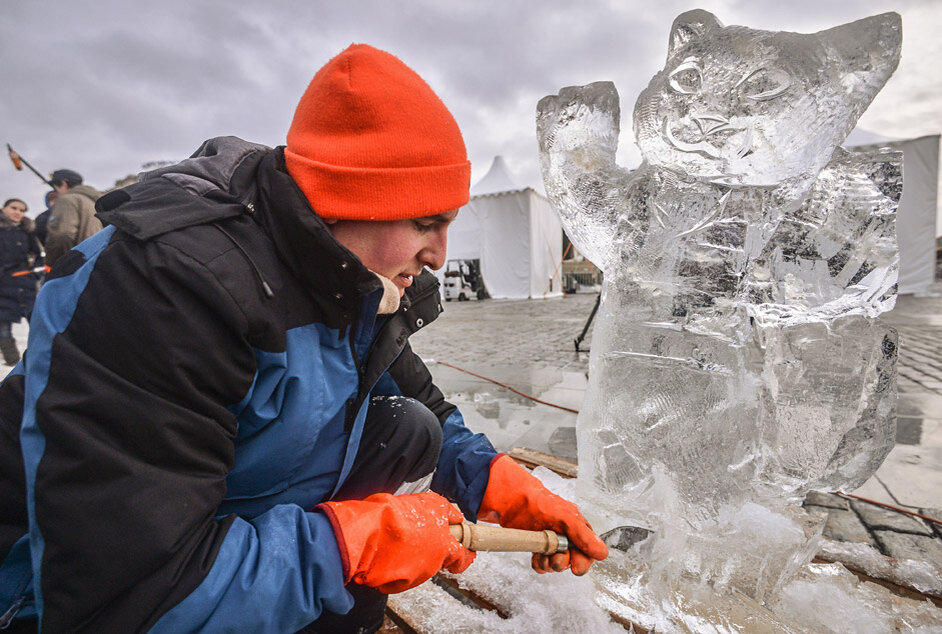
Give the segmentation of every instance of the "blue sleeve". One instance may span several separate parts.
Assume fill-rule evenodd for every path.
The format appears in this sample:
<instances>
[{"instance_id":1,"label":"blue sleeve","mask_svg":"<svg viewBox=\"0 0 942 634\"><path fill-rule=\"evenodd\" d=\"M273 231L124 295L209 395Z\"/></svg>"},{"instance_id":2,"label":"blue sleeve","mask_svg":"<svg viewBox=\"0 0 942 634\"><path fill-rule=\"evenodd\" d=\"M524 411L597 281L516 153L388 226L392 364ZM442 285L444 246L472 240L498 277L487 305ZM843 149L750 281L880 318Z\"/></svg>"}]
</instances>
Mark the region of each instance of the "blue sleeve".
<instances>
[{"instance_id":1,"label":"blue sleeve","mask_svg":"<svg viewBox=\"0 0 942 634\"><path fill-rule=\"evenodd\" d=\"M156 632L240 631L261 633L295 632L311 622L324 610L345 614L353 605L353 598L344 588L341 559L330 523L320 512L306 512L296 505L279 505L249 522L239 518L231 525L209 574L191 594L162 616L151 631Z\"/></svg>"},{"instance_id":2,"label":"blue sleeve","mask_svg":"<svg viewBox=\"0 0 942 634\"><path fill-rule=\"evenodd\" d=\"M124 239L109 243L109 227L70 252L41 290L30 327L21 440L24 465L34 597L42 631L141 631L153 627L167 631L296 631L326 610L345 612L353 601L343 588L342 567L334 534L326 517L294 505L276 506L249 520L219 513L234 460L234 442L238 423L226 404L238 402L254 379L257 359L246 343L241 312L210 271L160 244ZM141 257L159 264L140 266Z\"/></svg>"},{"instance_id":3,"label":"blue sleeve","mask_svg":"<svg viewBox=\"0 0 942 634\"><path fill-rule=\"evenodd\" d=\"M490 464L498 453L485 435L480 433L475 434L465 426L463 418L459 410L455 409L447 418L443 426L443 441L437 469L432 484L433 490L457 502L462 511L470 521L476 521L478 510L488 482Z\"/></svg>"}]
</instances>

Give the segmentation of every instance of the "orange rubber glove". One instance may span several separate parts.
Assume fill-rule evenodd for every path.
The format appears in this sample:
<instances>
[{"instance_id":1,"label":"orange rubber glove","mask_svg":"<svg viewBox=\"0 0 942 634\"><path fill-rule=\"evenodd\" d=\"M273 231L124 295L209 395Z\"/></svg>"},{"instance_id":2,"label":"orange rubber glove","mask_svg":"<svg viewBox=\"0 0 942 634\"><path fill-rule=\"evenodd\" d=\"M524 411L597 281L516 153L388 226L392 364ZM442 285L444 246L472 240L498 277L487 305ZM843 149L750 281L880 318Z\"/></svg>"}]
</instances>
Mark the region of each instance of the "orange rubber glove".
<instances>
[{"instance_id":1,"label":"orange rubber glove","mask_svg":"<svg viewBox=\"0 0 942 634\"><path fill-rule=\"evenodd\" d=\"M605 559L609 553L607 547L595 533L574 504L550 492L537 478L507 455L501 454L491 462L488 482L478 515L480 520L498 523L504 527L531 530L552 530L566 535L570 543L570 550L552 555L533 554L532 567L539 573L564 570L569 567L576 576L584 575L595 560Z\"/></svg>"},{"instance_id":2,"label":"orange rubber glove","mask_svg":"<svg viewBox=\"0 0 942 634\"><path fill-rule=\"evenodd\" d=\"M416 494L395 496L383 493L372 495L363 500L321 503L315 509L325 513L331 522L343 561L345 583L352 581L362 585L374 587L387 594L401 592L421 584L444 568L456 574L466 570L476 554L464 548L449 531L449 525L463 522L463 515L442 496L432 492Z\"/></svg>"}]
</instances>

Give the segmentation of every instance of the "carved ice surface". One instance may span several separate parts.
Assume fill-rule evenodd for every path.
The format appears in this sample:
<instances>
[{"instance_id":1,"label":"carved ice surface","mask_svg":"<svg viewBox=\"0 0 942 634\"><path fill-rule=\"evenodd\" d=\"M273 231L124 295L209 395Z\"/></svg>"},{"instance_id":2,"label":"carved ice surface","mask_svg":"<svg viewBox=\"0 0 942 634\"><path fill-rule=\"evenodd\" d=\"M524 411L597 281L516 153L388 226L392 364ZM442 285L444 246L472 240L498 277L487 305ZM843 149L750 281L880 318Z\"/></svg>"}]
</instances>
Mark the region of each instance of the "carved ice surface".
<instances>
[{"instance_id":1,"label":"carved ice surface","mask_svg":"<svg viewBox=\"0 0 942 634\"><path fill-rule=\"evenodd\" d=\"M856 489L876 470L894 444L897 334L875 318L895 305L898 257L893 220L901 191L901 155L894 152L852 153L838 147L897 66L901 40L899 15L888 13L810 35L722 26L712 14L697 9L678 16L671 30L667 63L641 94L634 109L635 134L645 162L631 173L614 162L620 128L618 94L609 81L564 89L538 104L537 125L545 186L575 246L606 272L603 296L592 339L589 386L578 423L580 497L597 531L632 523L652 528L656 535L630 553L615 553L595 570L599 586L630 616L648 615L668 604L689 617L701 591L765 604L815 554L822 527L799 508L807 490Z\"/></svg>"}]
</instances>

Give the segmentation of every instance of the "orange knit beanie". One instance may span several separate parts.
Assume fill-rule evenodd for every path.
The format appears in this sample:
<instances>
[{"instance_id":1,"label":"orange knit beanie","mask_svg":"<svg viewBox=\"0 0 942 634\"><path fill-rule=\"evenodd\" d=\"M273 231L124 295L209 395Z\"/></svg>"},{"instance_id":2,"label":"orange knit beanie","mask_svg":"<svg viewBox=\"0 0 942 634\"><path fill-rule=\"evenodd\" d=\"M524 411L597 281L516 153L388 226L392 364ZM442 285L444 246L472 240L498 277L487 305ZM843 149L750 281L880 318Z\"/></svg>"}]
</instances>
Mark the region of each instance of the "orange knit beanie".
<instances>
[{"instance_id":1,"label":"orange knit beanie","mask_svg":"<svg viewBox=\"0 0 942 634\"><path fill-rule=\"evenodd\" d=\"M432 215L457 209L469 201L470 167L461 133L451 113L423 79L393 55L364 44L354 44L326 63L315 75L298 104L287 138L285 157L287 169L317 214L325 218L368 220L392 220Z\"/></svg>"}]
</instances>

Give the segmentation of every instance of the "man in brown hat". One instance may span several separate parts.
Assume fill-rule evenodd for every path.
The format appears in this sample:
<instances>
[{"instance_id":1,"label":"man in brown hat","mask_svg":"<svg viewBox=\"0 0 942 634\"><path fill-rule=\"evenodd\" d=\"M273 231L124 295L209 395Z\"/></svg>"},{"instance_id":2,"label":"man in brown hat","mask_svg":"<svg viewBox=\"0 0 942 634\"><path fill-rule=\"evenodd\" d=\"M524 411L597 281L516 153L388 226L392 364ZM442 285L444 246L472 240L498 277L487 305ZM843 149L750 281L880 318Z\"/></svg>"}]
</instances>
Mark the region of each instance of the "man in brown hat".
<instances>
[{"instance_id":1,"label":"man in brown hat","mask_svg":"<svg viewBox=\"0 0 942 634\"><path fill-rule=\"evenodd\" d=\"M51 266L70 249L102 229L102 224L96 216L95 203L102 194L84 183L79 173L69 169L59 169L52 173L49 181L58 194L52 207L46 226L46 238L45 245L47 266Z\"/></svg>"}]
</instances>

